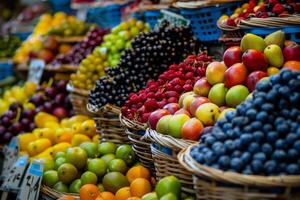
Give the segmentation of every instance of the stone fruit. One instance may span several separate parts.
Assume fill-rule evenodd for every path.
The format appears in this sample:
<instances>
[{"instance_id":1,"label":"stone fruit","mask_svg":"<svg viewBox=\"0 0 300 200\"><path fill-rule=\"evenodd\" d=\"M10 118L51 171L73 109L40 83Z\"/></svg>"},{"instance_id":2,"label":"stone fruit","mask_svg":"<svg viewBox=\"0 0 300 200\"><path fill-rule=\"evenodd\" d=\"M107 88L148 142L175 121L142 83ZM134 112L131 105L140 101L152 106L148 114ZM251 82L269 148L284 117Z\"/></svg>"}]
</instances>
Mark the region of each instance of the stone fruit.
<instances>
[{"instance_id":1,"label":"stone fruit","mask_svg":"<svg viewBox=\"0 0 300 200\"><path fill-rule=\"evenodd\" d=\"M65 163L61 165L58 169L58 174L59 180L66 184L68 184L72 182L72 181L76 179L78 171L77 170L75 166L69 163Z\"/></svg>"},{"instance_id":2,"label":"stone fruit","mask_svg":"<svg viewBox=\"0 0 300 200\"><path fill-rule=\"evenodd\" d=\"M248 88L243 85L237 85L229 89L226 95L226 104L231 107L235 107L245 100L249 94L249 92Z\"/></svg>"},{"instance_id":3,"label":"stone fruit","mask_svg":"<svg viewBox=\"0 0 300 200\"><path fill-rule=\"evenodd\" d=\"M101 177L106 173L107 169L107 165L105 161L101 159L97 158L96 158L89 161L88 166L88 171L95 173L98 177Z\"/></svg>"},{"instance_id":4,"label":"stone fruit","mask_svg":"<svg viewBox=\"0 0 300 200\"><path fill-rule=\"evenodd\" d=\"M189 111L183 108L180 109L174 113L175 115L180 114L185 114L189 116L190 118L190 114Z\"/></svg>"},{"instance_id":5,"label":"stone fruit","mask_svg":"<svg viewBox=\"0 0 300 200\"><path fill-rule=\"evenodd\" d=\"M42 152L48 148L51 147L52 144L50 140L46 138L42 138L40 139L39 139L35 141L29 143L27 148L27 152L28 152L30 156L34 156Z\"/></svg>"},{"instance_id":6,"label":"stone fruit","mask_svg":"<svg viewBox=\"0 0 300 200\"><path fill-rule=\"evenodd\" d=\"M116 193L119 189L124 187L129 186L129 183L127 179L124 175L119 172L109 172L103 177L102 182L103 185L106 190L111 192Z\"/></svg>"},{"instance_id":7,"label":"stone fruit","mask_svg":"<svg viewBox=\"0 0 300 200\"><path fill-rule=\"evenodd\" d=\"M110 142L101 142L98 147L98 151L100 155L115 154L117 147L114 143Z\"/></svg>"},{"instance_id":8,"label":"stone fruit","mask_svg":"<svg viewBox=\"0 0 300 200\"><path fill-rule=\"evenodd\" d=\"M241 60L242 55L242 51L240 47L238 46L234 46L229 48L224 52L223 56L223 60L225 64L227 67L231 67L233 65L237 63L241 63L242 59Z\"/></svg>"},{"instance_id":9,"label":"stone fruit","mask_svg":"<svg viewBox=\"0 0 300 200\"><path fill-rule=\"evenodd\" d=\"M183 107L183 101L186 96L193 94L193 92L191 91L189 92L183 93L180 97L178 102L180 107Z\"/></svg>"},{"instance_id":10,"label":"stone fruit","mask_svg":"<svg viewBox=\"0 0 300 200\"><path fill-rule=\"evenodd\" d=\"M80 148L81 148L86 151L88 158L93 158L98 157L98 145L97 143L89 142L85 142L81 144L80 143Z\"/></svg>"},{"instance_id":11,"label":"stone fruit","mask_svg":"<svg viewBox=\"0 0 300 200\"><path fill-rule=\"evenodd\" d=\"M75 134L72 139L71 143L73 147L75 146L79 146L81 144L85 142L91 141L91 140L88 136L81 134Z\"/></svg>"},{"instance_id":12,"label":"stone fruit","mask_svg":"<svg viewBox=\"0 0 300 200\"><path fill-rule=\"evenodd\" d=\"M188 115L184 114L177 114L175 115L174 115L170 118L168 126L168 134L176 138L181 138L181 130L184 123L190 119L190 117Z\"/></svg>"},{"instance_id":13,"label":"stone fruit","mask_svg":"<svg viewBox=\"0 0 300 200\"><path fill-rule=\"evenodd\" d=\"M227 68L226 65L220 62L211 62L207 67L206 71L206 75L208 82L212 85L217 84L215 83L220 83L224 81L224 75Z\"/></svg>"},{"instance_id":14,"label":"stone fruit","mask_svg":"<svg viewBox=\"0 0 300 200\"><path fill-rule=\"evenodd\" d=\"M250 91L252 92L255 88L256 85L259 80L263 78L268 76L269 75L265 72L261 71L255 71L251 73L250 73L248 77L247 78L246 85L249 90Z\"/></svg>"},{"instance_id":15,"label":"stone fruit","mask_svg":"<svg viewBox=\"0 0 300 200\"><path fill-rule=\"evenodd\" d=\"M201 104L210 102L210 100L208 98L204 97L197 97L197 98L193 100L190 106L190 110L189 108L191 114L192 114L194 117L197 109Z\"/></svg>"},{"instance_id":16,"label":"stone fruit","mask_svg":"<svg viewBox=\"0 0 300 200\"><path fill-rule=\"evenodd\" d=\"M169 130L168 127L169 122L172 116L173 115L168 115L164 116L161 118L160 119L158 122L155 130L160 133L163 134L167 134Z\"/></svg>"},{"instance_id":17,"label":"stone fruit","mask_svg":"<svg viewBox=\"0 0 300 200\"><path fill-rule=\"evenodd\" d=\"M169 176L162 178L157 184L155 188L155 193L156 191L157 196L159 199L165 195L169 193L171 193L175 195L178 199L180 197L181 189L181 184L179 180L174 176Z\"/></svg>"},{"instance_id":18,"label":"stone fruit","mask_svg":"<svg viewBox=\"0 0 300 200\"><path fill-rule=\"evenodd\" d=\"M247 78L248 72L248 71L244 64L240 63L236 63L230 67L225 71L225 79L224 84L225 82L225 87L229 88L235 85L237 85L245 83Z\"/></svg>"},{"instance_id":19,"label":"stone fruit","mask_svg":"<svg viewBox=\"0 0 300 200\"><path fill-rule=\"evenodd\" d=\"M285 34L282 30L278 30L278 31L272 33L266 36L264 40L267 46L270 45L274 44L279 46L281 49L284 45L285 39Z\"/></svg>"},{"instance_id":20,"label":"stone fruit","mask_svg":"<svg viewBox=\"0 0 300 200\"><path fill-rule=\"evenodd\" d=\"M283 53L285 61L300 61L300 45L296 44L292 44L292 45L287 46L283 49Z\"/></svg>"},{"instance_id":21,"label":"stone fruit","mask_svg":"<svg viewBox=\"0 0 300 200\"><path fill-rule=\"evenodd\" d=\"M87 162L87 154L84 150L79 147L74 147L67 149L66 154L66 161L69 163L73 164L78 170L83 169Z\"/></svg>"},{"instance_id":22,"label":"stone fruit","mask_svg":"<svg viewBox=\"0 0 300 200\"><path fill-rule=\"evenodd\" d=\"M110 161L108 165L108 170L111 172L119 172L123 174L125 174L126 173L128 169L126 164L124 160L120 159L114 159Z\"/></svg>"},{"instance_id":23,"label":"stone fruit","mask_svg":"<svg viewBox=\"0 0 300 200\"><path fill-rule=\"evenodd\" d=\"M266 47L264 51L264 55L265 55L270 65L279 68L281 68L284 62L284 59L283 54L281 48L277 45L273 44Z\"/></svg>"},{"instance_id":24,"label":"stone fruit","mask_svg":"<svg viewBox=\"0 0 300 200\"><path fill-rule=\"evenodd\" d=\"M98 179L96 174L92 172L88 171L84 172L81 176L80 181L81 179L81 183L82 185L89 184L97 184L97 181Z\"/></svg>"},{"instance_id":25,"label":"stone fruit","mask_svg":"<svg viewBox=\"0 0 300 200\"><path fill-rule=\"evenodd\" d=\"M168 110L164 109L159 109L151 113L148 119L148 122L151 128L154 129L155 129L156 126L159 120L160 119L164 116L166 115L170 115L171 114ZM176 103L171 103L174 104Z\"/></svg>"},{"instance_id":26,"label":"stone fruit","mask_svg":"<svg viewBox=\"0 0 300 200\"><path fill-rule=\"evenodd\" d=\"M243 53L242 59L243 63L247 68L249 72L261 70L259 71L266 71L267 67L268 67L268 63L267 59L263 53L259 51L252 49L250 49Z\"/></svg>"},{"instance_id":27,"label":"stone fruit","mask_svg":"<svg viewBox=\"0 0 300 200\"><path fill-rule=\"evenodd\" d=\"M59 183L59 179L57 171L53 170L49 170L49 171L44 172L43 177L43 184L48 185L46 186L53 187L58 181Z\"/></svg>"},{"instance_id":28,"label":"stone fruit","mask_svg":"<svg viewBox=\"0 0 300 200\"><path fill-rule=\"evenodd\" d=\"M124 144L124 145L119 146L116 151L116 158L122 159L122 160L126 162L127 166L132 166L135 162L136 161L135 158L135 153L132 148L132 146L128 144Z\"/></svg>"},{"instance_id":29,"label":"stone fruit","mask_svg":"<svg viewBox=\"0 0 300 200\"><path fill-rule=\"evenodd\" d=\"M218 117L220 113L219 107L216 104L212 103L203 103L205 104L200 105L196 111L196 113L195 115L197 119L201 121L204 126L209 126L214 125L214 124Z\"/></svg>"},{"instance_id":30,"label":"stone fruit","mask_svg":"<svg viewBox=\"0 0 300 200\"><path fill-rule=\"evenodd\" d=\"M219 106L221 106L225 105L225 97L228 89L226 88L224 83L217 83L219 84L215 84L211 89L209 93L208 97L210 101L211 102Z\"/></svg>"},{"instance_id":31,"label":"stone fruit","mask_svg":"<svg viewBox=\"0 0 300 200\"><path fill-rule=\"evenodd\" d=\"M249 33L243 37L241 41L241 45L240 46L242 51L245 52L245 51L250 49L255 50L262 52L265 48L266 47L266 43L263 38L260 37L256 35Z\"/></svg>"},{"instance_id":32,"label":"stone fruit","mask_svg":"<svg viewBox=\"0 0 300 200\"><path fill-rule=\"evenodd\" d=\"M171 113L169 114L173 114L180 109L180 107L178 103L169 103L167 104L162 108L167 110ZM151 129L155 129L156 125L154 128Z\"/></svg>"},{"instance_id":33,"label":"stone fruit","mask_svg":"<svg viewBox=\"0 0 300 200\"><path fill-rule=\"evenodd\" d=\"M69 192L72 193L79 193L80 189L80 188L82 184L80 179L78 179L74 180L70 185L69 188Z\"/></svg>"},{"instance_id":34,"label":"stone fruit","mask_svg":"<svg viewBox=\"0 0 300 200\"><path fill-rule=\"evenodd\" d=\"M194 85L193 90L195 94L205 97L207 97L210 90L212 86L208 81L206 77L203 77L197 81Z\"/></svg>"},{"instance_id":35,"label":"stone fruit","mask_svg":"<svg viewBox=\"0 0 300 200\"><path fill-rule=\"evenodd\" d=\"M203 129L203 125L202 124L199 120L195 118L192 118L188 120L183 124L181 131L182 138L184 139L197 141L199 139Z\"/></svg>"},{"instance_id":36,"label":"stone fruit","mask_svg":"<svg viewBox=\"0 0 300 200\"><path fill-rule=\"evenodd\" d=\"M197 99L196 98L194 95L188 95L184 98L183 103L183 108L188 111L189 111L190 106L193 100Z\"/></svg>"},{"instance_id":37,"label":"stone fruit","mask_svg":"<svg viewBox=\"0 0 300 200\"><path fill-rule=\"evenodd\" d=\"M96 136L96 125L94 120L87 120L83 122L82 125L83 134L88 135L86 136L93 137L95 134Z\"/></svg>"},{"instance_id":38,"label":"stone fruit","mask_svg":"<svg viewBox=\"0 0 300 200\"><path fill-rule=\"evenodd\" d=\"M68 193L69 192L68 187L68 186L61 181L57 182L53 187L53 189L59 191L59 192Z\"/></svg>"}]
</instances>

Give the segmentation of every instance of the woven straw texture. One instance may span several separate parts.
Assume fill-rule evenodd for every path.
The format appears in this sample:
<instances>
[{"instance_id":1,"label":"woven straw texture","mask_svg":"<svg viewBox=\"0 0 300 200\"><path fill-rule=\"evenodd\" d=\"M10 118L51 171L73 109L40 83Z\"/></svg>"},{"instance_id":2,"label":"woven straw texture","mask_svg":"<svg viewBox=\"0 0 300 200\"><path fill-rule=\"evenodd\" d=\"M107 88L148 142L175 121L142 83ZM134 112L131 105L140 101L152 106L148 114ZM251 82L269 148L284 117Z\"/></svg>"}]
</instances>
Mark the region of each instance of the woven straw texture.
<instances>
[{"instance_id":1,"label":"woven straw texture","mask_svg":"<svg viewBox=\"0 0 300 200\"><path fill-rule=\"evenodd\" d=\"M41 187L41 191L42 195L52 199L57 199L63 196L64 195L70 195L74 197L75 199L76 200L80 200L80 199L78 194L67 193L63 193L55 190L45 185L42 185Z\"/></svg>"}]
</instances>

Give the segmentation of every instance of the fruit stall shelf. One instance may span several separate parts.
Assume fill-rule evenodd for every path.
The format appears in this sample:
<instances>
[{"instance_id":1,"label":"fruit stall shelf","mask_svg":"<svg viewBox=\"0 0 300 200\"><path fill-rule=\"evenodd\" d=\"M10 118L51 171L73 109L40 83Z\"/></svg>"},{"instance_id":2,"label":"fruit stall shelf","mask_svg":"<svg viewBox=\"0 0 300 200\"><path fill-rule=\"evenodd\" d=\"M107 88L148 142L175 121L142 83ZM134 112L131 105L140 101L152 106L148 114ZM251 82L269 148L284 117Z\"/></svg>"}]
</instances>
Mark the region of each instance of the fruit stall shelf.
<instances>
[{"instance_id":1,"label":"fruit stall shelf","mask_svg":"<svg viewBox=\"0 0 300 200\"><path fill-rule=\"evenodd\" d=\"M84 36L71 36L67 37L55 36L56 41L60 43L75 43L80 42L84 40Z\"/></svg>"}]
</instances>

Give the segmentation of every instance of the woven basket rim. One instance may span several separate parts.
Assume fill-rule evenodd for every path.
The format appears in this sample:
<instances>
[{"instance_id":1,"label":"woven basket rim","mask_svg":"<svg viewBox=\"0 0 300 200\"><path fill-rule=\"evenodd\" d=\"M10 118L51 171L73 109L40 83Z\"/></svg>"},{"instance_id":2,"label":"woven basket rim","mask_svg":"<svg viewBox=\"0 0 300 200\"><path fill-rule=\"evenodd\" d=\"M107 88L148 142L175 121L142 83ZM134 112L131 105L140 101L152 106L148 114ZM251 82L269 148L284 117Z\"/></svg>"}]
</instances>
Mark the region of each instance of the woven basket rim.
<instances>
[{"instance_id":1,"label":"woven basket rim","mask_svg":"<svg viewBox=\"0 0 300 200\"><path fill-rule=\"evenodd\" d=\"M147 123L143 123L133 120L131 120L127 118L121 113L120 112L119 117L121 124L127 128L129 128L137 130L146 130L148 128L148 124Z\"/></svg>"},{"instance_id":2,"label":"woven basket rim","mask_svg":"<svg viewBox=\"0 0 300 200\"><path fill-rule=\"evenodd\" d=\"M116 114L117 115L121 114L120 113L120 107L116 106L117 105L109 104L109 103L105 105L100 108L97 108L89 103L88 102L87 107L88 111L95 114L101 114L107 112L105 111L110 111Z\"/></svg>"},{"instance_id":3,"label":"woven basket rim","mask_svg":"<svg viewBox=\"0 0 300 200\"><path fill-rule=\"evenodd\" d=\"M88 90L80 89L75 87L69 82L67 85L67 91L70 92L76 93L81 95L84 96L89 96L90 91Z\"/></svg>"},{"instance_id":4,"label":"woven basket rim","mask_svg":"<svg viewBox=\"0 0 300 200\"><path fill-rule=\"evenodd\" d=\"M46 195L51 195L49 196L58 198L63 196L64 195L70 195L74 197L74 198L79 200L80 196L79 198L79 194L71 193L67 193L58 191L50 187L43 184L42 184L41 188L41 192L45 194Z\"/></svg>"},{"instance_id":5,"label":"woven basket rim","mask_svg":"<svg viewBox=\"0 0 300 200\"><path fill-rule=\"evenodd\" d=\"M178 157L178 162L182 165L188 170L200 177L204 177L219 181L246 186L251 186L274 187L300 187L300 175L295 175L273 176L247 175L234 172L228 172L217 169L199 164L190 156L190 152L193 147L198 144L193 144L179 152Z\"/></svg>"}]
</instances>

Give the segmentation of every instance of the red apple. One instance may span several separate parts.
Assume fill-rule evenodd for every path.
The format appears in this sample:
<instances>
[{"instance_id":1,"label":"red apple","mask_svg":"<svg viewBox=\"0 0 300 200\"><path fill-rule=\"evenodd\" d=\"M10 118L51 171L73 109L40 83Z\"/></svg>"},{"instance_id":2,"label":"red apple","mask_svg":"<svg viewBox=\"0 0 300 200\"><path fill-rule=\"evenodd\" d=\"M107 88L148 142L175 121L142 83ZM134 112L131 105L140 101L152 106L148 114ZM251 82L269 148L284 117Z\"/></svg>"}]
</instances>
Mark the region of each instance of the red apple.
<instances>
[{"instance_id":1,"label":"red apple","mask_svg":"<svg viewBox=\"0 0 300 200\"><path fill-rule=\"evenodd\" d=\"M181 129L181 135L183 139L185 139L197 141L199 139L203 129L204 128L202 123L197 119L196 118L192 118L188 120L183 124L183 125Z\"/></svg>"},{"instance_id":2,"label":"red apple","mask_svg":"<svg viewBox=\"0 0 300 200\"><path fill-rule=\"evenodd\" d=\"M180 109L180 107L178 103L169 103L167 104L162 108L167 110L172 114L173 114Z\"/></svg>"},{"instance_id":3,"label":"red apple","mask_svg":"<svg viewBox=\"0 0 300 200\"><path fill-rule=\"evenodd\" d=\"M285 61L300 61L300 45L296 44L291 44L293 45L286 46L283 51L283 53Z\"/></svg>"},{"instance_id":4,"label":"red apple","mask_svg":"<svg viewBox=\"0 0 300 200\"><path fill-rule=\"evenodd\" d=\"M251 73L250 73L248 77L247 78L246 85L250 91L253 91L254 90L256 85L259 80L263 78L268 76L269 75L265 72L261 71L255 71Z\"/></svg>"},{"instance_id":5,"label":"red apple","mask_svg":"<svg viewBox=\"0 0 300 200\"><path fill-rule=\"evenodd\" d=\"M197 81L194 85L194 86L193 90L195 94L197 94L201 96L207 97L210 90L212 86L208 81L209 80L205 77L203 77Z\"/></svg>"},{"instance_id":6,"label":"red apple","mask_svg":"<svg viewBox=\"0 0 300 200\"><path fill-rule=\"evenodd\" d=\"M191 116L191 115L186 109L182 108L180 109L174 113L175 115L180 114L185 114L189 116L190 118Z\"/></svg>"},{"instance_id":7,"label":"red apple","mask_svg":"<svg viewBox=\"0 0 300 200\"><path fill-rule=\"evenodd\" d=\"M54 36L48 36L44 42L43 44L44 48L54 51L58 48L58 43L55 38Z\"/></svg>"},{"instance_id":8,"label":"red apple","mask_svg":"<svg viewBox=\"0 0 300 200\"><path fill-rule=\"evenodd\" d=\"M243 53L242 60L243 63L247 68L249 72L256 71L266 71L268 66L268 63L266 58L262 52L252 49L250 49Z\"/></svg>"},{"instance_id":9,"label":"red apple","mask_svg":"<svg viewBox=\"0 0 300 200\"><path fill-rule=\"evenodd\" d=\"M161 119L159 118L161 118L166 115L170 115L171 113L166 109L159 109L151 113L148 119L148 122L150 126L152 129L156 129L157 122Z\"/></svg>"},{"instance_id":10,"label":"red apple","mask_svg":"<svg viewBox=\"0 0 300 200\"><path fill-rule=\"evenodd\" d=\"M65 108L61 107L56 107L58 108L55 108L53 112L51 113L57 117L57 118L62 119L66 117L67 117L67 110L66 112Z\"/></svg>"},{"instance_id":11,"label":"red apple","mask_svg":"<svg viewBox=\"0 0 300 200\"><path fill-rule=\"evenodd\" d=\"M191 114L194 116L195 116L196 111L199 106L204 103L208 103L211 101L207 98L205 97L197 97L197 98L193 100L190 106L190 110L189 108Z\"/></svg>"},{"instance_id":12,"label":"red apple","mask_svg":"<svg viewBox=\"0 0 300 200\"><path fill-rule=\"evenodd\" d=\"M224 62L227 67L231 67L233 65L237 63L239 63L243 60L241 59L242 55L242 52L240 46L234 46L229 48L224 52L223 59Z\"/></svg>"},{"instance_id":13,"label":"red apple","mask_svg":"<svg viewBox=\"0 0 300 200\"><path fill-rule=\"evenodd\" d=\"M234 86L237 85L245 83L245 82L247 78L248 73L247 69L243 63L237 63L229 67L225 72L225 87L229 88Z\"/></svg>"}]
</instances>

